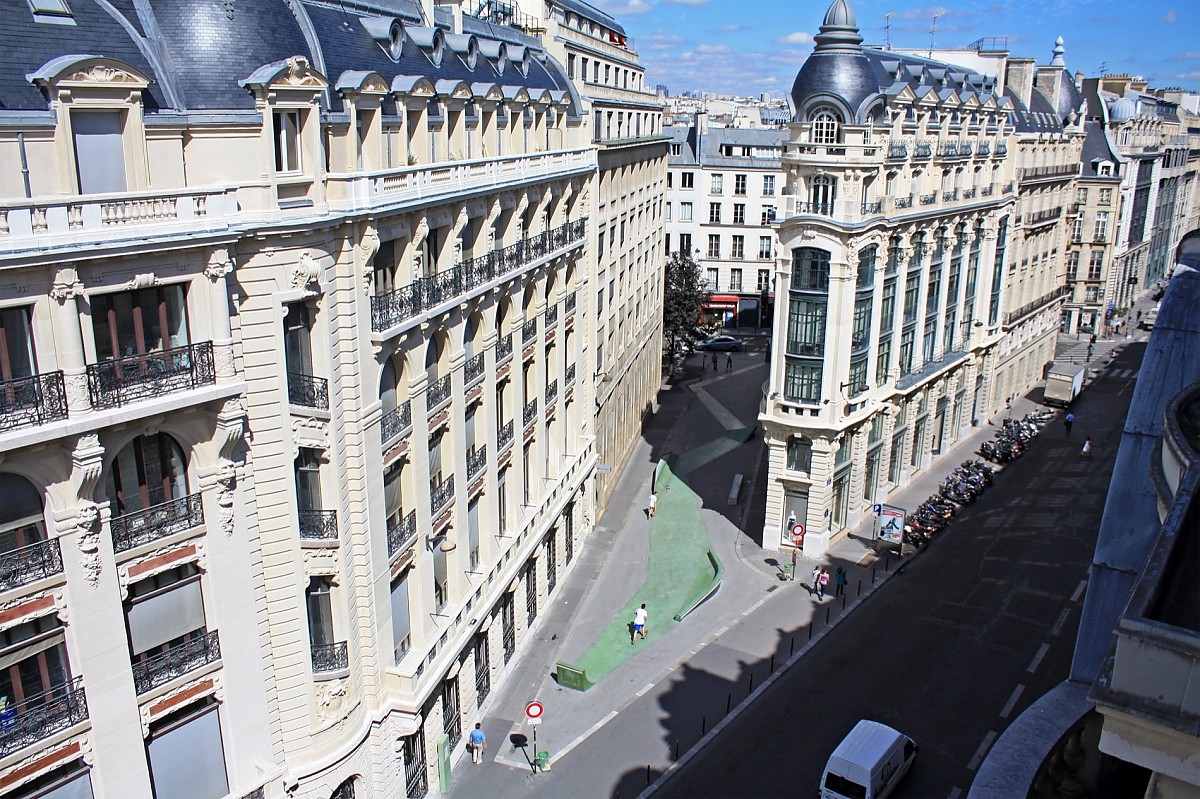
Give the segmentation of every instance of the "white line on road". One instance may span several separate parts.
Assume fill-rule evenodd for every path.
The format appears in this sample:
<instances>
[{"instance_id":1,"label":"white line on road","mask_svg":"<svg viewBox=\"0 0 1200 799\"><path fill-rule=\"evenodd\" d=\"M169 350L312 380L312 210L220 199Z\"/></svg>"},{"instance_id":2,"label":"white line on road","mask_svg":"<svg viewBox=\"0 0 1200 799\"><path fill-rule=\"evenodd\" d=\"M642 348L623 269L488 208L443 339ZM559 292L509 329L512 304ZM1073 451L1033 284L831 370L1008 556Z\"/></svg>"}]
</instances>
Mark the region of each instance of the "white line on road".
<instances>
[{"instance_id":1,"label":"white line on road","mask_svg":"<svg viewBox=\"0 0 1200 799\"><path fill-rule=\"evenodd\" d=\"M1027 669L1027 672L1032 673L1036 671L1045 655L1046 655L1050 647L1048 643L1043 643L1036 653Z\"/></svg>"},{"instance_id":2,"label":"white line on road","mask_svg":"<svg viewBox=\"0 0 1200 799\"><path fill-rule=\"evenodd\" d=\"M653 688L655 684L652 682L647 684L635 694L639 698L644 696L647 692Z\"/></svg>"},{"instance_id":3,"label":"white line on road","mask_svg":"<svg viewBox=\"0 0 1200 799\"><path fill-rule=\"evenodd\" d=\"M1018 684L1014 690L1006 704L999 714L1002 719L1007 719L1012 712L1020 696L1026 687L1022 684Z\"/></svg>"},{"instance_id":4,"label":"white line on road","mask_svg":"<svg viewBox=\"0 0 1200 799\"><path fill-rule=\"evenodd\" d=\"M1059 635L1065 625L1070 613L1070 607L1062 609L1050 633L1055 636Z\"/></svg>"},{"instance_id":5,"label":"white line on road","mask_svg":"<svg viewBox=\"0 0 1200 799\"><path fill-rule=\"evenodd\" d=\"M1081 580L1072 596L1070 601L1074 603L1078 601L1086 588L1087 580Z\"/></svg>"},{"instance_id":6,"label":"white line on road","mask_svg":"<svg viewBox=\"0 0 1200 799\"><path fill-rule=\"evenodd\" d=\"M997 731L989 731L981 744L967 766L969 770L974 771L976 770L992 744L998 736Z\"/></svg>"}]
</instances>

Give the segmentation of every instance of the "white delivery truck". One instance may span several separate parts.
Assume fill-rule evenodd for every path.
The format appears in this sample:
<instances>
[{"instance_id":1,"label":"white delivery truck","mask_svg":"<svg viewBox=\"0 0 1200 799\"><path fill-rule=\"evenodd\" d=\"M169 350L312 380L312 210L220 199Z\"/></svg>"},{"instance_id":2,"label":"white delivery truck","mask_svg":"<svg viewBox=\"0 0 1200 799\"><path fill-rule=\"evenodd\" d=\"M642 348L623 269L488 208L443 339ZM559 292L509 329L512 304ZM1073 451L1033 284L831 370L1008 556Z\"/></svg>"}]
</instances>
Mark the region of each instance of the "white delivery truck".
<instances>
[{"instance_id":1,"label":"white delivery truck","mask_svg":"<svg viewBox=\"0 0 1200 799\"><path fill-rule=\"evenodd\" d=\"M1064 408L1068 407L1082 389L1086 370L1085 366L1073 364L1052 364L1047 377L1043 400L1046 405L1053 405Z\"/></svg>"},{"instance_id":2,"label":"white delivery truck","mask_svg":"<svg viewBox=\"0 0 1200 799\"><path fill-rule=\"evenodd\" d=\"M909 737L884 724L862 719L841 742L830 756L821 780L820 799L886 799L910 769L920 747Z\"/></svg>"}]
</instances>

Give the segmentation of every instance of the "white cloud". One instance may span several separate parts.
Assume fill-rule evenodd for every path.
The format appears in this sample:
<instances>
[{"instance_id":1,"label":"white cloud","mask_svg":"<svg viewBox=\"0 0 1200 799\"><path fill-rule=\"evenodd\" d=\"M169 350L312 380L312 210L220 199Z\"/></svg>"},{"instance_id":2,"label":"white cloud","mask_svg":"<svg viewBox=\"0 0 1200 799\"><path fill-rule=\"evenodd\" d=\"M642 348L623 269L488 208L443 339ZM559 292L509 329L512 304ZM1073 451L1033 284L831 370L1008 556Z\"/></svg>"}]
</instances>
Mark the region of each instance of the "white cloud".
<instances>
[{"instance_id":1,"label":"white cloud","mask_svg":"<svg viewBox=\"0 0 1200 799\"><path fill-rule=\"evenodd\" d=\"M748 30L747 26L734 23L736 24L728 24L722 25L714 29L717 32L732 32Z\"/></svg>"},{"instance_id":2,"label":"white cloud","mask_svg":"<svg viewBox=\"0 0 1200 799\"><path fill-rule=\"evenodd\" d=\"M1195 80L1200 79L1200 71L1195 71L1191 72L1174 74L1168 77L1173 79L1182 80Z\"/></svg>"},{"instance_id":3,"label":"white cloud","mask_svg":"<svg viewBox=\"0 0 1200 799\"><path fill-rule=\"evenodd\" d=\"M808 32L798 31L789 34L777 40L777 43L786 44L807 44L813 42L812 37Z\"/></svg>"},{"instance_id":4,"label":"white cloud","mask_svg":"<svg viewBox=\"0 0 1200 799\"><path fill-rule=\"evenodd\" d=\"M893 16L899 19L932 19L933 16L946 17L958 17L967 16L966 12L951 9L939 6L924 7L911 9L901 12L893 13Z\"/></svg>"},{"instance_id":5,"label":"white cloud","mask_svg":"<svg viewBox=\"0 0 1200 799\"><path fill-rule=\"evenodd\" d=\"M1177 13L1175 9L1170 9L1160 17L1160 21L1164 23L1171 24L1175 23L1177 20Z\"/></svg>"},{"instance_id":6,"label":"white cloud","mask_svg":"<svg viewBox=\"0 0 1200 799\"><path fill-rule=\"evenodd\" d=\"M676 5L696 7L704 6L708 4L711 0L665 0L665 2Z\"/></svg>"},{"instance_id":7,"label":"white cloud","mask_svg":"<svg viewBox=\"0 0 1200 799\"><path fill-rule=\"evenodd\" d=\"M645 0L597 0L595 5L607 13L619 19L624 16L636 15L650 12L654 8Z\"/></svg>"},{"instance_id":8,"label":"white cloud","mask_svg":"<svg viewBox=\"0 0 1200 799\"><path fill-rule=\"evenodd\" d=\"M716 54L726 54L730 53L730 49L727 45L721 44L711 45L713 44L700 44L695 48L695 52L699 54L709 55Z\"/></svg>"},{"instance_id":9,"label":"white cloud","mask_svg":"<svg viewBox=\"0 0 1200 799\"><path fill-rule=\"evenodd\" d=\"M1200 60L1200 51L1191 51L1182 53L1175 57L1176 59L1181 60Z\"/></svg>"}]
</instances>

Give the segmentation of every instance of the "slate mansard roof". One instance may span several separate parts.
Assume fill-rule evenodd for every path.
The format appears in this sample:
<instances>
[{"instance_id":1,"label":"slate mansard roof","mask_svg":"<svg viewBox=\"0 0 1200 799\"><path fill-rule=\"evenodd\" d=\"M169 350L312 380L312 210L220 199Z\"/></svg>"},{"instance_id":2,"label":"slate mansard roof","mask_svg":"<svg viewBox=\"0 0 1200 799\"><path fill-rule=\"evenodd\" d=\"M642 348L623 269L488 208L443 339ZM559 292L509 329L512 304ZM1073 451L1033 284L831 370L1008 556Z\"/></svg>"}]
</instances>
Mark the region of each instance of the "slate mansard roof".
<instances>
[{"instance_id":1,"label":"slate mansard roof","mask_svg":"<svg viewBox=\"0 0 1200 799\"><path fill-rule=\"evenodd\" d=\"M669 156L669 166L731 167L740 168L779 169L783 144L787 139L787 130L763 128L709 128L701 132L698 147L695 124L666 126L664 131L671 139L671 144L681 144L679 156ZM721 154L722 145L758 148L779 148L779 154L774 159L741 155L727 156Z\"/></svg>"},{"instance_id":2,"label":"slate mansard roof","mask_svg":"<svg viewBox=\"0 0 1200 799\"><path fill-rule=\"evenodd\" d=\"M26 3L0 3L0 110L46 111L48 98L27 77L56 57L84 54L107 57L130 64L152 80L143 97L147 111L251 111L254 107L253 95L239 83L261 66L295 56L304 57L333 84L346 71L376 71L389 82L398 75L519 87L531 90L564 91L575 97L561 66L543 53L539 40L517 31L464 16L461 38L438 29L446 44L440 66L431 60L428 44L434 37L433 29L421 27L419 5L413 0L379 0L346 8L318 0L257 0L227 4L215 0L71 0L72 24L51 24L37 21ZM377 37L396 21L400 41L390 55ZM473 36L478 50L474 69L469 68L464 48ZM502 73L496 68L502 43L510 56ZM341 96L328 92L330 110L341 110Z\"/></svg>"}]
</instances>

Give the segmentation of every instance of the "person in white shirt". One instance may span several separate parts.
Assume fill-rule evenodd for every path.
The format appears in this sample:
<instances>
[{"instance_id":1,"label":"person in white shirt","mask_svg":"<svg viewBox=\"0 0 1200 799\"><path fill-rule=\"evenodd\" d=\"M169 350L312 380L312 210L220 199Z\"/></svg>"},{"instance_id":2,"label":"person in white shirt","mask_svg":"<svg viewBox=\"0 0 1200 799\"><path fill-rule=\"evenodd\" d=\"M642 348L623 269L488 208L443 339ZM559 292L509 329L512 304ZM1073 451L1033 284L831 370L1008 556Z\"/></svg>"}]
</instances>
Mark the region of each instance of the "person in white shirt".
<instances>
[{"instance_id":1,"label":"person in white shirt","mask_svg":"<svg viewBox=\"0 0 1200 799\"><path fill-rule=\"evenodd\" d=\"M631 645L633 645L636 637L640 634L642 639L646 639L646 626L648 617L645 602L639 608L635 610L632 630L631 635Z\"/></svg>"}]
</instances>

